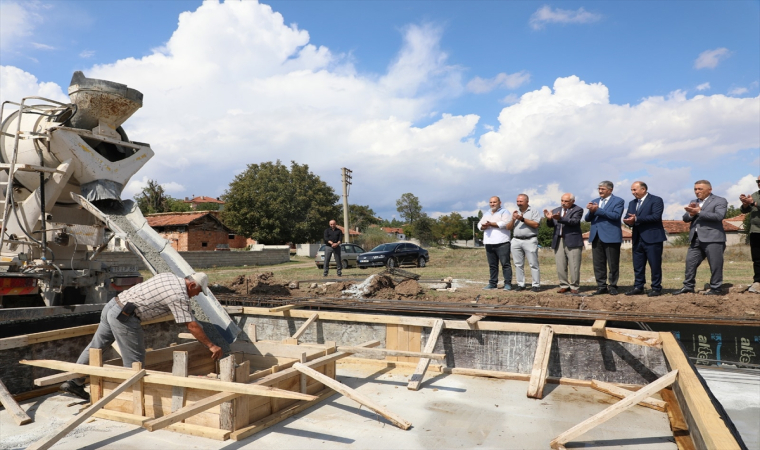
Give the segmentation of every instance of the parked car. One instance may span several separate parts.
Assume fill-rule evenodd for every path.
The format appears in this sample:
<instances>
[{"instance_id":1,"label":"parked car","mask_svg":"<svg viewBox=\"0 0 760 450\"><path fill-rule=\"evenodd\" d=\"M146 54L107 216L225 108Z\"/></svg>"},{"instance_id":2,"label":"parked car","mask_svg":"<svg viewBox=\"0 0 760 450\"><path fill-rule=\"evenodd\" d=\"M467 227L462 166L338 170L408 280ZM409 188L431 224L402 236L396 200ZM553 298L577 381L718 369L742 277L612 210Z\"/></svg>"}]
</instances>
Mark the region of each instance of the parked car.
<instances>
[{"instance_id":1,"label":"parked car","mask_svg":"<svg viewBox=\"0 0 760 450\"><path fill-rule=\"evenodd\" d=\"M368 267L376 267L385 266L389 268L412 264L418 267L425 267L429 261L429 256L428 251L412 243L389 243L379 245L369 252L360 254L357 259L358 267L365 270Z\"/></svg>"},{"instance_id":2,"label":"parked car","mask_svg":"<svg viewBox=\"0 0 760 450\"><path fill-rule=\"evenodd\" d=\"M358 255L365 252L363 248L357 245L349 243L340 244L341 248L341 258L342 268L344 269L357 266L356 260ZM319 269L323 269L324 265L324 257L326 245L322 245L316 254L315 261L316 265ZM333 256L330 261L330 267L336 267L335 257Z\"/></svg>"}]
</instances>

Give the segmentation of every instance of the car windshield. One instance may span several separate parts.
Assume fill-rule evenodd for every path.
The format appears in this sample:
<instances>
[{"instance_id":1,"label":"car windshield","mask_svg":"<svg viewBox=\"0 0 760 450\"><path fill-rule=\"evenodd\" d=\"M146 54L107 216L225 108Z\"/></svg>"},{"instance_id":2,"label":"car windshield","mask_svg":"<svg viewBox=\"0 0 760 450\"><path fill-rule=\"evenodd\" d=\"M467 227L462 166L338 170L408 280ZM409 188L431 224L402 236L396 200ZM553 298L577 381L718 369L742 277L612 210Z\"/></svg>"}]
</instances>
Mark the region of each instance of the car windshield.
<instances>
[{"instance_id":1,"label":"car windshield","mask_svg":"<svg viewBox=\"0 0 760 450\"><path fill-rule=\"evenodd\" d=\"M374 252L392 251L396 248L398 244L382 244L372 249L371 251Z\"/></svg>"}]
</instances>

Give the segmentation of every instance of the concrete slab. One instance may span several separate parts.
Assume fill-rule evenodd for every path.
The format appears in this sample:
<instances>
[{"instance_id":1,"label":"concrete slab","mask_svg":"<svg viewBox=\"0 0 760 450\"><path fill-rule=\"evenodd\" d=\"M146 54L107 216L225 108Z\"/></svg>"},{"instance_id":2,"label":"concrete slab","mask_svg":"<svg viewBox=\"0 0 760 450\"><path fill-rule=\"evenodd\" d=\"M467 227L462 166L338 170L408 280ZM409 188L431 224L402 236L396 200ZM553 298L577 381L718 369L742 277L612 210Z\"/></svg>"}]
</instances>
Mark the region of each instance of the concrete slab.
<instances>
[{"instance_id":1,"label":"concrete slab","mask_svg":"<svg viewBox=\"0 0 760 450\"><path fill-rule=\"evenodd\" d=\"M760 370L743 369L739 370L723 369L712 367L698 367L700 374L705 380L713 394L721 404L741 435L748 449L760 449Z\"/></svg>"},{"instance_id":2,"label":"concrete slab","mask_svg":"<svg viewBox=\"0 0 760 450\"><path fill-rule=\"evenodd\" d=\"M529 448L546 449L552 438L617 401L613 398L589 388L567 386L547 385L545 399L539 400L526 398L527 382L438 374L426 380L419 392L410 391L405 387L413 369L382 369L375 365L339 364L338 379L414 424L411 430L403 431L349 399L337 395L308 411L295 416L241 442L221 442L165 431L150 432L131 425L100 419L89 420L56 445L55 449L110 449L131 450L183 448L193 449L300 448L319 449L351 448L357 449L498 448ZM643 407L634 407L571 442L568 447L616 449L676 449L666 414ZM0 449L21 449L61 426L79 411L75 398L63 394L47 396L25 402L21 405L36 422L18 428L5 410L0 411Z\"/></svg>"}]
</instances>

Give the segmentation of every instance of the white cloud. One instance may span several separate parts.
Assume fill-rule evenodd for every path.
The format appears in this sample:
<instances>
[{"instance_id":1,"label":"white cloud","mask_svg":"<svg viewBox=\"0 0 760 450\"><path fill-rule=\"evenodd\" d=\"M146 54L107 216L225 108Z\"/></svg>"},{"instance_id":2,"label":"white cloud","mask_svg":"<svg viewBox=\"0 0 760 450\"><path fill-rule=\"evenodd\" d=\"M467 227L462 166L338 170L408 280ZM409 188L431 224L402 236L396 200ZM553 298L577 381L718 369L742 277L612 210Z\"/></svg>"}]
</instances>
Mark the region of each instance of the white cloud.
<instances>
[{"instance_id":1,"label":"white cloud","mask_svg":"<svg viewBox=\"0 0 760 450\"><path fill-rule=\"evenodd\" d=\"M696 88L697 91L700 91L709 90L711 87L709 82L704 82L706 83L699 84Z\"/></svg>"},{"instance_id":2,"label":"white cloud","mask_svg":"<svg viewBox=\"0 0 760 450\"><path fill-rule=\"evenodd\" d=\"M729 187L723 192L713 192L719 195L724 196L727 200L729 204L739 207L741 204L739 198L741 194L749 195L758 190L758 186L756 183L757 177L760 176L760 172L756 174L748 174L741 178L734 184Z\"/></svg>"},{"instance_id":3,"label":"white cloud","mask_svg":"<svg viewBox=\"0 0 760 450\"><path fill-rule=\"evenodd\" d=\"M479 94L482 93L486 93L501 87L511 89L515 89L529 82L531 77L529 73L525 71L521 71L513 74L499 73L496 77L489 79L485 79L478 77L476 77L469 81L466 87L468 91Z\"/></svg>"},{"instance_id":4,"label":"white cloud","mask_svg":"<svg viewBox=\"0 0 760 450\"><path fill-rule=\"evenodd\" d=\"M95 51L91 50L84 50L78 54L82 58L90 58L95 55Z\"/></svg>"},{"instance_id":5,"label":"white cloud","mask_svg":"<svg viewBox=\"0 0 760 450\"><path fill-rule=\"evenodd\" d=\"M55 47L45 44L34 42L31 43L31 44L34 48L42 50L55 50Z\"/></svg>"},{"instance_id":6,"label":"white cloud","mask_svg":"<svg viewBox=\"0 0 760 450\"><path fill-rule=\"evenodd\" d=\"M740 95L745 94L749 92L749 89L745 87L735 87L737 88L733 88L727 92L731 95Z\"/></svg>"},{"instance_id":7,"label":"white cloud","mask_svg":"<svg viewBox=\"0 0 760 450\"><path fill-rule=\"evenodd\" d=\"M0 100L19 102L25 97L32 96L39 96L62 102L68 102L68 96L63 93L61 89L56 83L48 82L39 82L35 76L18 68L10 66L0 66ZM7 110L5 111L12 112L12 108Z\"/></svg>"},{"instance_id":8,"label":"white cloud","mask_svg":"<svg viewBox=\"0 0 760 450\"><path fill-rule=\"evenodd\" d=\"M137 194L141 193L144 188L148 186L149 176L142 176L140 179L134 178L128 182L122 193L122 199L133 199ZM187 189L181 184L174 182L159 183L166 193L174 197L178 197L177 194L185 192Z\"/></svg>"},{"instance_id":9,"label":"white cloud","mask_svg":"<svg viewBox=\"0 0 760 450\"><path fill-rule=\"evenodd\" d=\"M695 61L694 66L695 69L700 69L707 68L714 69L723 60L729 57L731 53L728 48L722 47L712 50L707 50L701 53Z\"/></svg>"},{"instance_id":10,"label":"white cloud","mask_svg":"<svg viewBox=\"0 0 760 450\"><path fill-rule=\"evenodd\" d=\"M514 104L520 101L520 97L513 93L511 93L506 96L499 101L502 103L508 105ZM491 129L493 129L492 126Z\"/></svg>"},{"instance_id":11,"label":"white cloud","mask_svg":"<svg viewBox=\"0 0 760 450\"><path fill-rule=\"evenodd\" d=\"M561 24L576 23L582 24L591 23L598 21L602 18L601 14L592 13L587 11L582 7L576 10L566 10L558 8L552 9L549 5L544 5L531 15L529 22L532 28L536 30L541 29L548 23L563 23Z\"/></svg>"}]
</instances>

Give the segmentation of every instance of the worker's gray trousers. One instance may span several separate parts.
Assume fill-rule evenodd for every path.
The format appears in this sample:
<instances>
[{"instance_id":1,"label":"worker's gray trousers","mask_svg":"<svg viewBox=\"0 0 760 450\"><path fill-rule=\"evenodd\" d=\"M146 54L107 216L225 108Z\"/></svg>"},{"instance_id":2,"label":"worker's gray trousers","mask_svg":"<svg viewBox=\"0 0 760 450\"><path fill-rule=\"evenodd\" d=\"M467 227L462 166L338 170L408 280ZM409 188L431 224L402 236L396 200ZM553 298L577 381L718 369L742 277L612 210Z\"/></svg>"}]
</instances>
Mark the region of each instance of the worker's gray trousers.
<instances>
[{"instance_id":1,"label":"worker's gray trousers","mask_svg":"<svg viewBox=\"0 0 760 450\"><path fill-rule=\"evenodd\" d=\"M125 323L119 322L118 317L121 312L121 308L113 298L104 307L101 314L101 320L90 344L86 347L77 360L77 364L89 364L89 348L106 349L116 341L121 353L124 367L131 367L133 362L140 362L144 363L145 357L144 335L140 320L137 316L133 315ZM79 378L72 380L81 386L84 382L84 378Z\"/></svg>"},{"instance_id":2,"label":"worker's gray trousers","mask_svg":"<svg viewBox=\"0 0 760 450\"><path fill-rule=\"evenodd\" d=\"M524 267L526 258L531 269L532 287L540 287L540 274L538 252L538 241L536 236L529 239L521 239L513 238L511 241L511 253L515 268L516 281L518 286L525 287L526 281Z\"/></svg>"}]
</instances>

